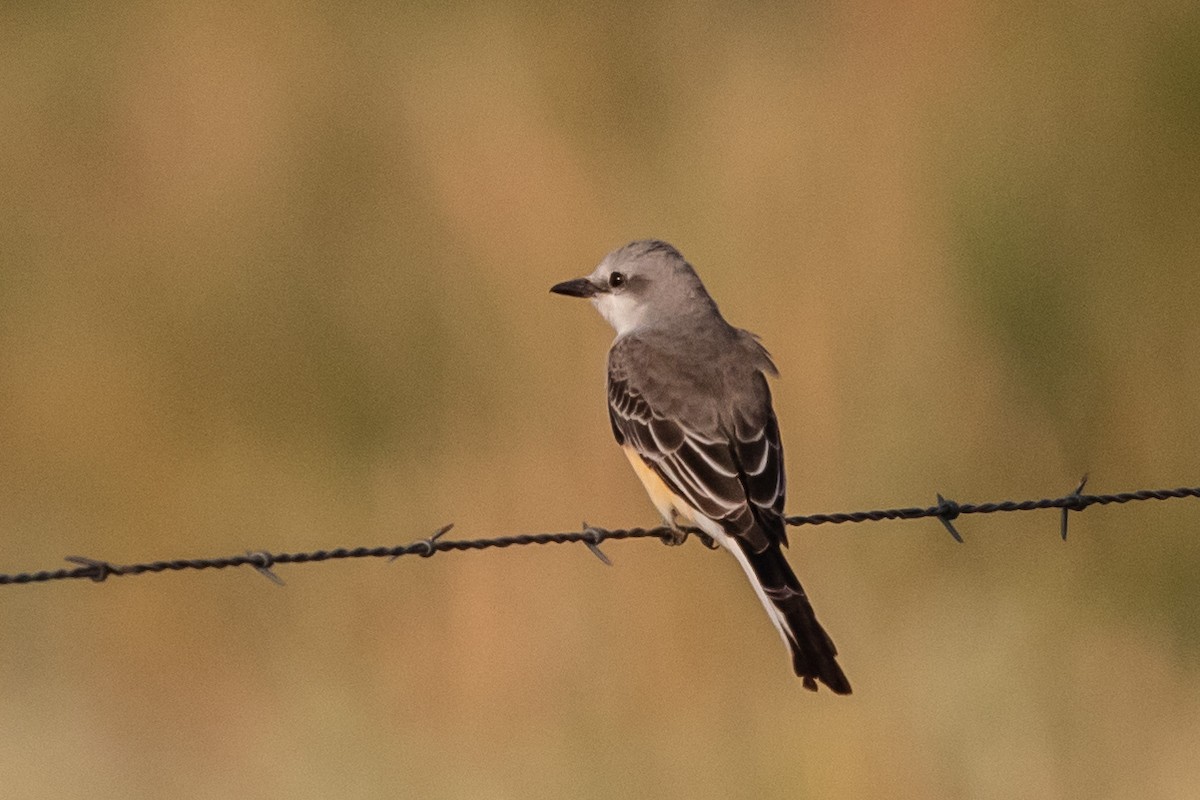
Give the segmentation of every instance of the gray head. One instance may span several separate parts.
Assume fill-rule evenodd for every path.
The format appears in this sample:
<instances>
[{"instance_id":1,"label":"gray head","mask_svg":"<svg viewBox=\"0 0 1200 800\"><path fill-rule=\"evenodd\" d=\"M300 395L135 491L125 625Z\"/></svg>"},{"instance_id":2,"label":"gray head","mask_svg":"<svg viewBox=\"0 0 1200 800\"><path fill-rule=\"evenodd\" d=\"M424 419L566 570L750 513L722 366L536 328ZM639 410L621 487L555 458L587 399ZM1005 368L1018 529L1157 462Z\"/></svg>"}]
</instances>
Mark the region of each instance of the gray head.
<instances>
[{"instance_id":1,"label":"gray head","mask_svg":"<svg viewBox=\"0 0 1200 800\"><path fill-rule=\"evenodd\" d=\"M716 306L693 269L673 246L657 239L633 242L609 253L589 276L556 284L549 291L570 296L589 298L600 313L614 328L619 336L640 328L654 327L664 323L672 325L722 320Z\"/></svg>"}]
</instances>

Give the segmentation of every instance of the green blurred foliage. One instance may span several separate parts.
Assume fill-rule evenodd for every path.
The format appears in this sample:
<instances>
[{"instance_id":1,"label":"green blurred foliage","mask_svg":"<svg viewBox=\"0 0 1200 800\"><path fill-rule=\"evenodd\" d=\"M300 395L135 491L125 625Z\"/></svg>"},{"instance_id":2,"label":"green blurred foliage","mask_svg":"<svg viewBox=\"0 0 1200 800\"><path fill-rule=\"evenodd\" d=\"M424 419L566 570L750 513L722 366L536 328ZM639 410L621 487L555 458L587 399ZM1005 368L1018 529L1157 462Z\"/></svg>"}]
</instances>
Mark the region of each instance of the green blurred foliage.
<instances>
[{"instance_id":1,"label":"green blurred foliage","mask_svg":"<svg viewBox=\"0 0 1200 800\"><path fill-rule=\"evenodd\" d=\"M1187 4L684 5L360 4L342 7L283 1L262 5L7 3L0 16L0 394L0 571L36 570L74 552L119 561L409 541L453 520L462 536L654 523L653 510L612 442L603 410L603 357L611 333L588 307L546 294L551 283L588 272L607 250L639 236L668 238L691 258L730 319L761 334L783 371L775 387L795 513L928 503L937 491L964 502L1063 494L1087 471L1097 492L1196 483L1200 374L1200 12ZM0 773L12 797L199 797L1191 797L1200 778L1196 508L1183 501L1088 510L1061 543L1054 514L964 518L959 547L934 522L796 531L791 553L857 690L850 699L804 693L733 560L695 548L614 543L608 570L582 548L530 548L408 562L280 568L284 590L244 571L6 589L0 624Z\"/></svg>"}]
</instances>

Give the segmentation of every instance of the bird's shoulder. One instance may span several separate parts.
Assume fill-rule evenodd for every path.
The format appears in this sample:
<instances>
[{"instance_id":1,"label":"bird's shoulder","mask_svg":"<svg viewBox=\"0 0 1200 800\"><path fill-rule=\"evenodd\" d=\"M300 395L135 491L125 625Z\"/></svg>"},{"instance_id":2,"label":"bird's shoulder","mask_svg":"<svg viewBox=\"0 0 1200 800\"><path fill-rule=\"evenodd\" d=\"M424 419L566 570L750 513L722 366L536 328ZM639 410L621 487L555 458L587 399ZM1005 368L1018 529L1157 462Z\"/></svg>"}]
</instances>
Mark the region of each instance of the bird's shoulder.
<instances>
[{"instance_id":1,"label":"bird's shoulder","mask_svg":"<svg viewBox=\"0 0 1200 800\"><path fill-rule=\"evenodd\" d=\"M718 423L715 402L720 392L714 391L721 377L720 365L712 358L701 355L684 337L665 335L650 331L623 336L615 341L609 352L608 363L609 398L615 402L625 398L633 398L657 415L687 419L701 428L712 429Z\"/></svg>"},{"instance_id":2,"label":"bird's shoulder","mask_svg":"<svg viewBox=\"0 0 1200 800\"><path fill-rule=\"evenodd\" d=\"M770 403L765 375L776 375L777 371L769 354L754 335L744 330L724 325L716 329L683 332L652 329L630 333L615 340L608 353L608 377L610 388L638 395L653 408L663 413L691 411L691 418L706 417L698 406L715 404L714 412L730 411L724 401L739 398L742 413L755 411Z\"/></svg>"},{"instance_id":3,"label":"bird's shoulder","mask_svg":"<svg viewBox=\"0 0 1200 800\"><path fill-rule=\"evenodd\" d=\"M676 330L657 328L638 330L619 337L613 343L609 352L609 371L636 378L644 372L667 367L705 381L714 373L740 375L758 372L773 376L778 374L771 356L754 333L723 323L702 328Z\"/></svg>"}]
</instances>

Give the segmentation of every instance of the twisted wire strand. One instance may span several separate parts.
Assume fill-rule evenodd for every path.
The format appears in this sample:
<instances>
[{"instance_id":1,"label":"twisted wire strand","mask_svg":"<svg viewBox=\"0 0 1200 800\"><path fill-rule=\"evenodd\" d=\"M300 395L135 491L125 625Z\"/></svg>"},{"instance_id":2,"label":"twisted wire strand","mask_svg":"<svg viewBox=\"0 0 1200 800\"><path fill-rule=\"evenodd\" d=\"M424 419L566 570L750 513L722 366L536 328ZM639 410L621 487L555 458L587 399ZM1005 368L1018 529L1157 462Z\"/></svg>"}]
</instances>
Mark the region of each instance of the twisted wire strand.
<instances>
[{"instance_id":1,"label":"twisted wire strand","mask_svg":"<svg viewBox=\"0 0 1200 800\"><path fill-rule=\"evenodd\" d=\"M214 558L162 560L142 563L118 564L82 556L67 556L66 560L76 565L72 568L8 574L0 573L0 585L22 585L72 579L87 579L100 583L112 576L121 577L157 573L250 566L274 582L283 584L272 568L280 564L302 564L361 558L387 558L391 560L408 555L431 556L439 552L478 550L530 545L584 543L605 564L611 563L599 547L602 542L651 538L678 544L686 535L667 527L607 529L590 526L585 522L581 531L524 534L474 539L442 539L453 526L448 524L428 537L404 545L344 548L293 553L283 552L251 551L244 554ZM934 505L839 513L788 516L784 519L791 526L856 523L936 517L958 542L964 541L953 523L961 515L1057 509L1062 509L1061 536L1067 538L1067 515L1095 505L1122 504L1141 501L1200 498L1200 487L1183 487L1171 489L1150 489L1110 494L1083 494L1086 476L1074 492L1060 497L1035 500L974 503L958 503L938 495Z\"/></svg>"}]
</instances>

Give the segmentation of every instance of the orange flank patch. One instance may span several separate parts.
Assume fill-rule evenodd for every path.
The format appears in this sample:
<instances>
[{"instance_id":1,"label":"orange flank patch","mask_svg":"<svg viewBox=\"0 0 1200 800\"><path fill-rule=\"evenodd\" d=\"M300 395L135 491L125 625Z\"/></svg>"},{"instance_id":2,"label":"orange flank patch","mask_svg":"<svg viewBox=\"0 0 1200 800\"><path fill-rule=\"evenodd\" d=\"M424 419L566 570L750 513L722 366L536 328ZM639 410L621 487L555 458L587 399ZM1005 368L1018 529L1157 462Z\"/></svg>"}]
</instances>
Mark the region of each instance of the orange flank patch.
<instances>
[{"instance_id":1,"label":"orange flank patch","mask_svg":"<svg viewBox=\"0 0 1200 800\"><path fill-rule=\"evenodd\" d=\"M632 447L623 446L622 449L653 503L665 520L671 520L674 516L680 524L697 527L696 515L690 508L684 499L675 494Z\"/></svg>"}]
</instances>

